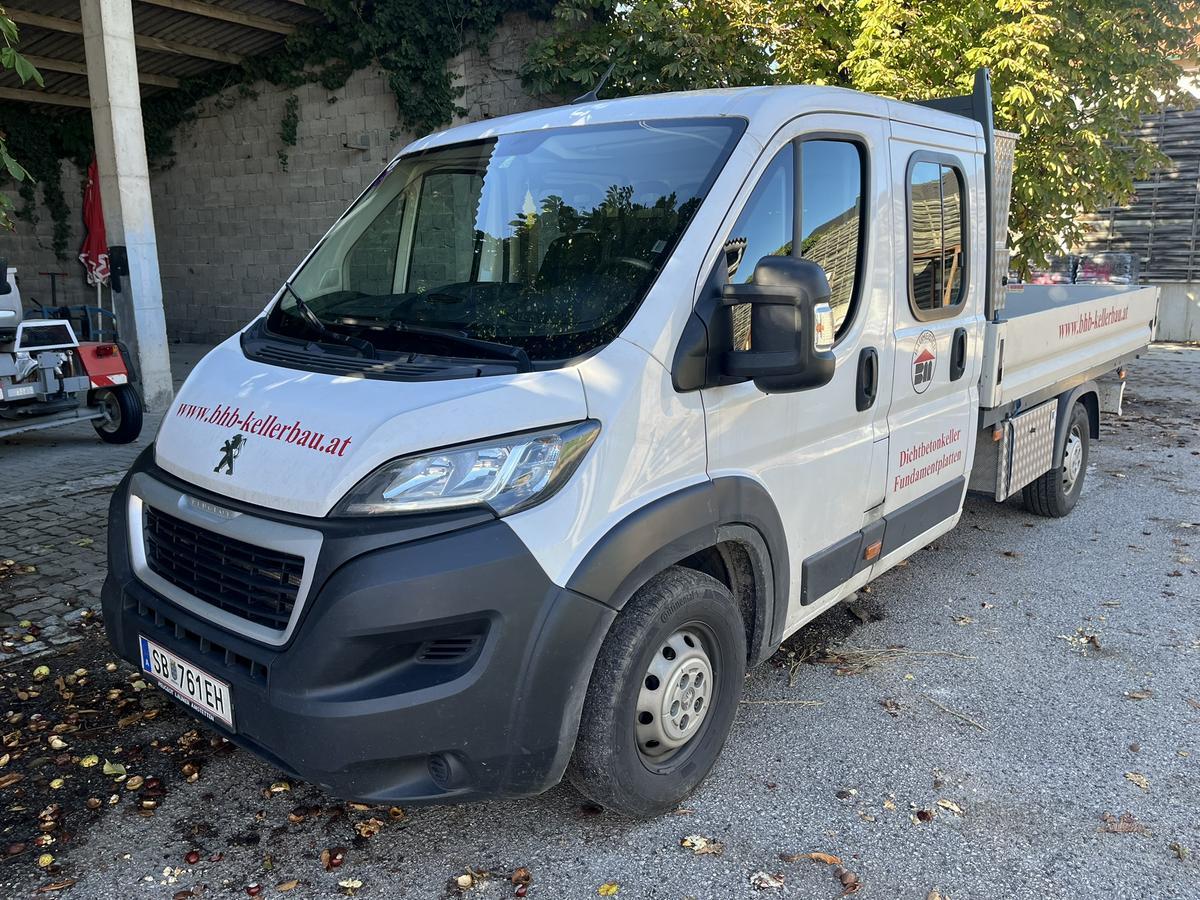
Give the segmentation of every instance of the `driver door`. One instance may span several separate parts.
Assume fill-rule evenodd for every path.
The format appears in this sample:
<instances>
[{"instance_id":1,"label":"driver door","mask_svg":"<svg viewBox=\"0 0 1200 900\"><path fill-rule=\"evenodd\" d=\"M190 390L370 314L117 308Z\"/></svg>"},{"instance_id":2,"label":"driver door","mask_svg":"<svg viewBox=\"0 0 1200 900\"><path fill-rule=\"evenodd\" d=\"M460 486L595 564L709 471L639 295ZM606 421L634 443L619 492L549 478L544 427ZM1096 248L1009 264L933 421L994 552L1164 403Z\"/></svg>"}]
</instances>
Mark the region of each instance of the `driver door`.
<instances>
[{"instance_id":1,"label":"driver door","mask_svg":"<svg viewBox=\"0 0 1200 900\"><path fill-rule=\"evenodd\" d=\"M756 261L767 255L799 255L821 264L829 280L837 330L835 375L826 386L792 393L763 394L751 381L704 389L710 476L748 475L765 486L775 503L787 533L790 579L786 631L792 631L842 596L855 576L866 579L870 563L858 565L860 533L868 511L883 501L887 454L887 417L893 360L890 352L892 233L884 196L871 195L870 185L887 185L887 125L884 120L858 115L815 114L801 117L767 148L726 220L725 243L716 265L726 267L725 276L738 284L752 279ZM735 345L748 342L748 309L732 308Z\"/></svg>"}]
</instances>

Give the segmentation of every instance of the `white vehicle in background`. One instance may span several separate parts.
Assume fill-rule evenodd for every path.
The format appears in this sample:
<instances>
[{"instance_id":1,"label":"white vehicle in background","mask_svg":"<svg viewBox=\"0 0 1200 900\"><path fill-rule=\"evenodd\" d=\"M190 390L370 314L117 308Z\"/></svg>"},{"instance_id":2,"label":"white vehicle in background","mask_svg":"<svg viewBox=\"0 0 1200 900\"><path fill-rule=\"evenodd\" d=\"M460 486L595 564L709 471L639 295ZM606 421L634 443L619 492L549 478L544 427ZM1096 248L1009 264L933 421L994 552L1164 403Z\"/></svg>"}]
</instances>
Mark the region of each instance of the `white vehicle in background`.
<instances>
[{"instance_id":1,"label":"white vehicle in background","mask_svg":"<svg viewBox=\"0 0 1200 900\"><path fill-rule=\"evenodd\" d=\"M1035 514L1065 516L1078 500L1101 414L1119 407L1124 364L1150 342L1158 299L1153 288L1003 286L1012 136L993 133L989 81L981 72L972 96L917 105L823 86L750 88L591 102L457 127L413 143L385 169L312 252L260 317L198 364L112 503L104 617L113 645L224 735L335 794L371 802L439 802L540 793L566 776L597 803L638 816L668 811L703 780L727 740L747 667L768 658L786 636L956 525L969 486L1001 500L1018 493Z\"/></svg>"},{"instance_id":2,"label":"white vehicle in background","mask_svg":"<svg viewBox=\"0 0 1200 900\"><path fill-rule=\"evenodd\" d=\"M0 257L0 439L22 433L88 420L105 443L128 443L137 439L142 428L143 410L135 369L126 348L119 340L79 340L70 320L61 318L30 318L23 307L15 270ZM88 323L83 335L86 339L92 325Z\"/></svg>"}]
</instances>

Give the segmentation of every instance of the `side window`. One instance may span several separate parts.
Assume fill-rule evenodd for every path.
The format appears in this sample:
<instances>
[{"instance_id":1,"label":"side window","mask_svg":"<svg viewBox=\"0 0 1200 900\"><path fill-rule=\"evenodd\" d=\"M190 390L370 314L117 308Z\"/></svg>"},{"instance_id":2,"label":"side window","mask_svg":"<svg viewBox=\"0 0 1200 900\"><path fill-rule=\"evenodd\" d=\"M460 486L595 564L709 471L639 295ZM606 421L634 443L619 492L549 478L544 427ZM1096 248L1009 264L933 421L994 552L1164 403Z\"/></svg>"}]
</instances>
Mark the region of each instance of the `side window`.
<instances>
[{"instance_id":1,"label":"side window","mask_svg":"<svg viewBox=\"0 0 1200 900\"><path fill-rule=\"evenodd\" d=\"M863 150L858 144L841 140L810 140L799 144L802 188L801 242L800 255L821 265L829 281L836 334L840 334L852 311L861 255L860 245L863 221Z\"/></svg>"},{"instance_id":2,"label":"side window","mask_svg":"<svg viewBox=\"0 0 1200 900\"><path fill-rule=\"evenodd\" d=\"M822 265L829 281L835 324L839 335L852 316L862 252L864 150L849 140L821 139L791 143L777 154L755 189L725 245L730 282L751 282L756 261L767 255L798 255ZM732 309L735 350L749 347L750 308L744 305ZM800 248L794 249L795 224L795 174L798 167L801 175Z\"/></svg>"},{"instance_id":3,"label":"side window","mask_svg":"<svg viewBox=\"0 0 1200 900\"><path fill-rule=\"evenodd\" d=\"M725 259L730 283L748 283L752 281L755 267L760 258L770 255L786 256L792 252L793 230L795 150L792 144L788 144L774 158L760 179L725 244ZM734 349L749 349L751 306L744 304L732 308Z\"/></svg>"},{"instance_id":4,"label":"side window","mask_svg":"<svg viewBox=\"0 0 1200 900\"><path fill-rule=\"evenodd\" d=\"M386 295L392 293L394 280L400 230L403 214L403 194L398 194L384 208L357 240L347 255L345 265L345 289L368 295Z\"/></svg>"},{"instance_id":5,"label":"side window","mask_svg":"<svg viewBox=\"0 0 1200 900\"><path fill-rule=\"evenodd\" d=\"M964 299L963 271L965 264L963 235L964 195L962 175L955 167L940 162L921 160L910 169L909 203L910 300L918 319L925 313L948 311L952 314Z\"/></svg>"},{"instance_id":6,"label":"side window","mask_svg":"<svg viewBox=\"0 0 1200 900\"><path fill-rule=\"evenodd\" d=\"M432 172L423 179L419 195L407 291L425 291L470 280L476 235L475 222L483 185L482 177L472 172Z\"/></svg>"}]
</instances>

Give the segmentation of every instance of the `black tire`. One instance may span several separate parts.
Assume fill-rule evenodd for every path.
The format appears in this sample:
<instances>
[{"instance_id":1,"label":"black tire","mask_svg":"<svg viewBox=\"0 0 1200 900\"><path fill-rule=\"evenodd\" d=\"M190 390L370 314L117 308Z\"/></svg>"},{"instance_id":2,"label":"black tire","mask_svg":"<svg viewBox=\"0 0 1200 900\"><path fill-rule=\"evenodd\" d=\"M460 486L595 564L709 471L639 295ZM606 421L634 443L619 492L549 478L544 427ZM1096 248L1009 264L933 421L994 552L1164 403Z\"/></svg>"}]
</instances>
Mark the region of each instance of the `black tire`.
<instances>
[{"instance_id":1,"label":"black tire","mask_svg":"<svg viewBox=\"0 0 1200 900\"><path fill-rule=\"evenodd\" d=\"M100 438L107 443L118 444L130 443L139 437L143 424L143 407L139 396L131 385L124 385L97 391L94 398L94 404L107 408L108 414L105 418L93 420L93 425Z\"/></svg>"},{"instance_id":2,"label":"black tire","mask_svg":"<svg viewBox=\"0 0 1200 900\"><path fill-rule=\"evenodd\" d=\"M595 665L586 696L578 738L567 776L577 789L599 805L632 817L647 817L670 811L703 781L723 749L740 700L746 668L746 640L743 620L731 592L716 579L694 570L674 566L653 578L632 597L607 635ZM711 702L686 743L665 756L651 757L638 740L645 741L647 691L651 689L651 666L677 666L666 642L678 640L698 639L704 656L711 664ZM659 686L664 697L673 686L687 688L686 676L679 674ZM685 729L689 720L685 714L681 720Z\"/></svg>"},{"instance_id":3,"label":"black tire","mask_svg":"<svg viewBox=\"0 0 1200 900\"><path fill-rule=\"evenodd\" d=\"M1063 447L1053 467L1023 489L1022 498L1025 509L1039 516L1059 518L1067 516L1074 508L1080 496L1088 465L1090 438L1090 421L1087 411L1082 404L1076 403L1072 408ZM1076 468L1074 477L1070 478L1072 441L1078 441Z\"/></svg>"}]
</instances>

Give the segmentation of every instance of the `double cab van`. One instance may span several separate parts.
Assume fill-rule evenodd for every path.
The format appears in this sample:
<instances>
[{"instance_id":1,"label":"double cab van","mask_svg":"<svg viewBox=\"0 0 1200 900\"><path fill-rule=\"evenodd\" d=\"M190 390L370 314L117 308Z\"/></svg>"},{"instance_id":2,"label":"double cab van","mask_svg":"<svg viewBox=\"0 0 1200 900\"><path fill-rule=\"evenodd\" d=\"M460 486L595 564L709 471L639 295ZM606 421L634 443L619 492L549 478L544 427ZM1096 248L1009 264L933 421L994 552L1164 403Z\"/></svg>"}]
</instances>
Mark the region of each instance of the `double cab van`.
<instances>
[{"instance_id":1,"label":"double cab van","mask_svg":"<svg viewBox=\"0 0 1200 900\"><path fill-rule=\"evenodd\" d=\"M805 624L955 526L968 489L1022 500L1033 515L1065 517L1080 497L1101 414L1119 411L1125 364L1151 341L1157 291L1135 286L1007 286L1006 232L1014 137L993 130L988 75L980 72L972 95L914 104L823 86L762 87L592 101L455 127L413 142L374 179L251 324L213 350L192 372L112 502L104 617L113 646L219 733L336 795L368 802L413 803L538 794L566 777L600 805L641 817L671 809L704 779L728 739L746 672Z\"/></svg>"}]
</instances>

